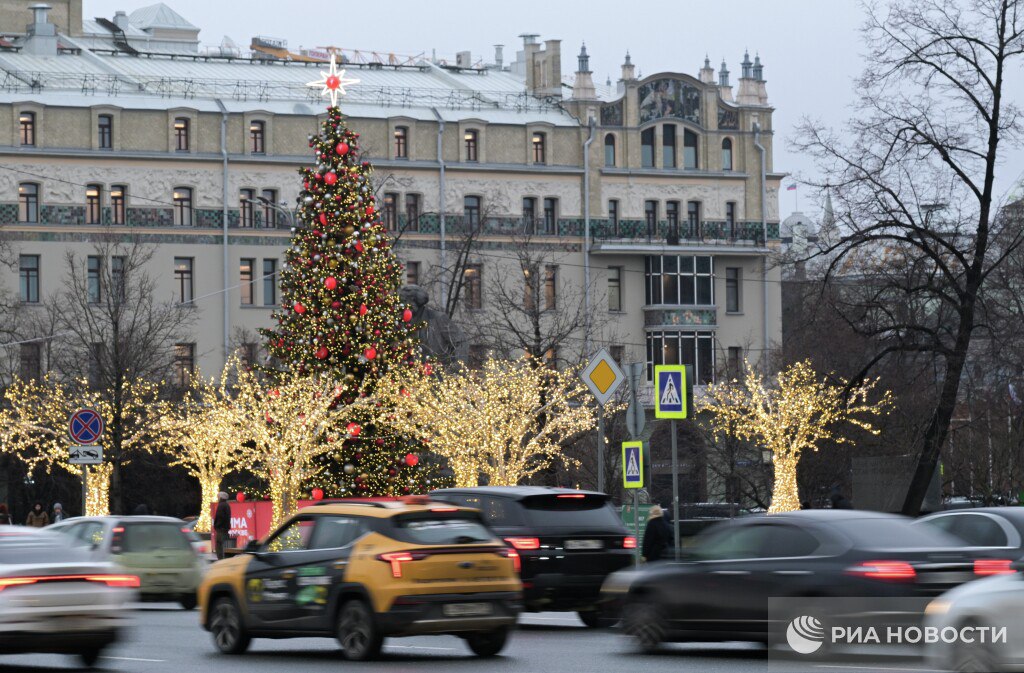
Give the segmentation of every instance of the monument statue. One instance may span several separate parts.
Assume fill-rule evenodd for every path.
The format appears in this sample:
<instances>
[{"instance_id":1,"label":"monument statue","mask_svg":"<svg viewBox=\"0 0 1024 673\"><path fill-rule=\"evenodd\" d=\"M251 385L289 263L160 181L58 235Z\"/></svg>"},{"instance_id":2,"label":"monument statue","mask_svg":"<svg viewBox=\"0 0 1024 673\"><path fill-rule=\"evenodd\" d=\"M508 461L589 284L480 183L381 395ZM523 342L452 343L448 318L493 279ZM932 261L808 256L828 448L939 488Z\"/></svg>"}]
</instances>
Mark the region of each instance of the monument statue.
<instances>
[{"instance_id":1,"label":"monument statue","mask_svg":"<svg viewBox=\"0 0 1024 673\"><path fill-rule=\"evenodd\" d=\"M419 285L406 285L401 288L400 293L401 298L413 311L413 323L425 323L425 325L417 334L423 352L445 366L464 362L468 353L468 346L464 331L445 313L429 307L429 296L427 291Z\"/></svg>"}]
</instances>

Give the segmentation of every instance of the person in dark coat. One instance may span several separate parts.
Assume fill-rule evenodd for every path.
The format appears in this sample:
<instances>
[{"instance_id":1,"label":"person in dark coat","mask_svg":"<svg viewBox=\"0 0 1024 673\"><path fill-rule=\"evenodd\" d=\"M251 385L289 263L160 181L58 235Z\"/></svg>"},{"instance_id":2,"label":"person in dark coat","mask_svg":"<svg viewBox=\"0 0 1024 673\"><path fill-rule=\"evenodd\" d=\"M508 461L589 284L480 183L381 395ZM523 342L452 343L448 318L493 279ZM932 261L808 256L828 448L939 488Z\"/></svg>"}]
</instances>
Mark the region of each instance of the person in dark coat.
<instances>
[{"instance_id":1,"label":"person in dark coat","mask_svg":"<svg viewBox=\"0 0 1024 673\"><path fill-rule=\"evenodd\" d=\"M215 536L215 552L218 559L224 559L224 547L225 543L229 538L231 523L231 518L230 505L228 501L228 494L225 492L220 492L218 498L218 503L215 512L213 525Z\"/></svg>"},{"instance_id":2,"label":"person in dark coat","mask_svg":"<svg viewBox=\"0 0 1024 673\"><path fill-rule=\"evenodd\" d=\"M650 511L644 534L642 549L642 555L648 563L670 557L670 551L673 546L673 530L664 517L664 510L658 505L653 505Z\"/></svg>"}]
</instances>

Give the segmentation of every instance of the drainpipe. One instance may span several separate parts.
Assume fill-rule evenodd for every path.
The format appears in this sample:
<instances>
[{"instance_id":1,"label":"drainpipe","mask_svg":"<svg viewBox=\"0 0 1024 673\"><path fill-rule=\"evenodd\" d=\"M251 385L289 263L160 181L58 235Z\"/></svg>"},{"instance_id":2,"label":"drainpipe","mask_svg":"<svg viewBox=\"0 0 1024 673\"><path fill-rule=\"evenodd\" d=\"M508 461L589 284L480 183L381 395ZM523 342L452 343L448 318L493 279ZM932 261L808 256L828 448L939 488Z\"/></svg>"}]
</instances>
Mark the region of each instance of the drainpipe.
<instances>
[{"instance_id":1,"label":"drainpipe","mask_svg":"<svg viewBox=\"0 0 1024 673\"><path fill-rule=\"evenodd\" d=\"M438 122L437 145L437 159L439 166L439 204L438 208L439 218L440 253L440 263L443 275L446 268L446 235L445 202L445 163L443 157L443 135L446 124L436 108L431 108L434 115ZM447 310L447 284L442 278L440 303Z\"/></svg>"},{"instance_id":2,"label":"drainpipe","mask_svg":"<svg viewBox=\"0 0 1024 673\"><path fill-rule=\"evenodd\" d=\"M753 128L754 134L754 145L760 156L760 177L761 195L760 202L762 237L763 243L766 251L762 258L762 294L763 320L762 339L763 347L761 361L763 369L768 373L768 337L769 333L768 324L768 307L767 248L767 234L766 201L767 194L766 179L766 150L760 142L761 128L759 122L754 122Z\"/></svg>"},{"instance_id":3,"label":"drainpipe","mask_svg":"<svg viewBox=\"0 0 1024 673\"><path fill-rule=\"evenodd\" d=\"M584 204L584 251L585 315L584 357L589 357L591 348L591 289L590 266L591 233L590 196L590 166L589 155L590 147L595 137L596 129L595 119L591 116L588 120L589 136L584 145L583 159L584 175L584 188L583 192Z\"/></svg>"},{"instance_id":4,"label":"drainpipe","mask_svg":"<svg viewBox=\"0 0 1024 673\"><path fill-rule=\"evenodd\" d=\"M222 173L222 240L223 262L223 347L225 362L230 355L230 303L228 291L230 284L229 250L228 221L229 223L228 197L229 163L227 145L227 137L228 111L220 99L214 99L222 114L220 139L223 164Z\"/></svg>"}]
</instances>

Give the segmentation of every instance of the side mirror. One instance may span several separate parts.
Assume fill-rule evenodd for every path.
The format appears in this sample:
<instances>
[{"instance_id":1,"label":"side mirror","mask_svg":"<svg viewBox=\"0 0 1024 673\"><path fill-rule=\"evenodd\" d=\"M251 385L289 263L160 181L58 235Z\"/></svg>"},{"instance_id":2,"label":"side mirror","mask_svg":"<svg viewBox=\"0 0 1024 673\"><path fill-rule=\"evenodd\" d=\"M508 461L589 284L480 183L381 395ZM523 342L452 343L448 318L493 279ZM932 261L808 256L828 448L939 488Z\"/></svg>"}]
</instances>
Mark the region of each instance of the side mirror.
<instances>
[{"instance_id":1,"label":"side mirror","mask_svg":"<svg viewBox=\"0 0 1024 673\"><path fill-rule=\"evenodd\" d=\"M258 540L250 539L244 548L245 553L255 553L259 551L260 545Z\"/></svg>"}]
</instances>

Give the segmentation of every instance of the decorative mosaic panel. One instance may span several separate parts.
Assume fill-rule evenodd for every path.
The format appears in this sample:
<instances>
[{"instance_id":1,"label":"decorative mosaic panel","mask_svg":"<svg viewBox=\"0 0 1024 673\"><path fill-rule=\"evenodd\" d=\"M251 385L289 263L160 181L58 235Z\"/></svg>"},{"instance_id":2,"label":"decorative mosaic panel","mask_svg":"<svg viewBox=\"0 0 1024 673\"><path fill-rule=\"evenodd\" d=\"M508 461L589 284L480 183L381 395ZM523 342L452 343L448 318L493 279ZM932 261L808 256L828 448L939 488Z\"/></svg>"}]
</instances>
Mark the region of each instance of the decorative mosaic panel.
<instances>
[{"instance_id":1,"label":"decorative mosaic panel","mask_svg":"<svg viewBox=\"0 0 1024 673\"><path fill-rule=\"evenodd\" d=\"M682 119L697 124L701 124L701 99L700 90L689 82L675 78L661 78L641 85L638 90L640 124L666 117Z\"/></svg>"},{"instance_id":2,"label":"decorative mosaic panel","mask_svg":"<svg viewBox=\"0 0 1024 673\"><path fill-rule=\"evenodd\" d=\"M39 222L43 224L53 224L66 226L83 224L85 219L85 206L66 206L44 205L39 208Z\"/></svg>"},{"instance_id":3,"label":"decorative mosaic panel","mask_svg":"<svg viewBox=\"0 0 1024 673\"><path fill-rule=\"evenodd\" d=\"M195 209L193 213L193 224L197 227L214 227L218 228L222 227L222 219L223 215L221 209ZM229 211L229 227L231 220L231 216L233 213L237 224L238 211Z\"/></svg>"},{"instance_id":4,"label":"decorative mosaic panel","mask_svg":"<svg viewBox=\"0 0 1024 673\"><path fill-rule=\"evenodd\" d=\"M718 109L718 128L725 130L735 130L739 128L739 120L738 111L721 104Z\"/></svg>"},{"instance_id":5,"label":"decorative mosaic panel","mask_svg":"<svg viewBox=\"0 0 1024 673\"><path fill-rule=\"evenodd\" d=\"M603 126L623 126L624 122L623 107L623 99L615 102L602 106L600 110L600 124Z\"/></svg>"}]
</instances>

